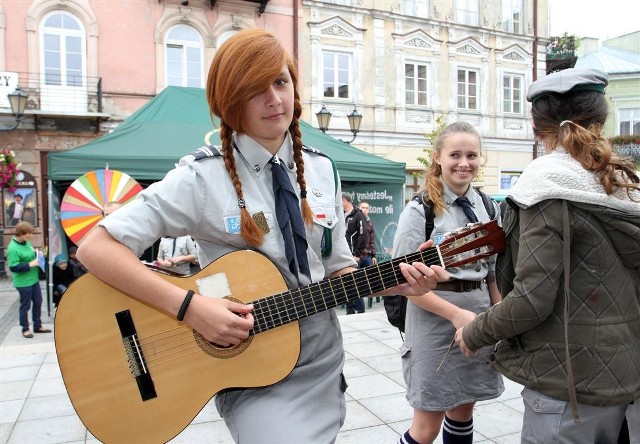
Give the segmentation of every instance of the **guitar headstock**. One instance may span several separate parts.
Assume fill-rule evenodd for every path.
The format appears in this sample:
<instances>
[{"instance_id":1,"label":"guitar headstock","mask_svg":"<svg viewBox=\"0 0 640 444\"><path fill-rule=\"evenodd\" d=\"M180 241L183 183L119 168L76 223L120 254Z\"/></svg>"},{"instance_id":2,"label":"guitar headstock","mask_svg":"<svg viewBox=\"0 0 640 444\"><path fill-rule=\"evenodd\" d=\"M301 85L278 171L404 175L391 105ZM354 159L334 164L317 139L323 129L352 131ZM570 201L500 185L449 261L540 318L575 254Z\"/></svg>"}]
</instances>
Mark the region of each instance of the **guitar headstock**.
<instances>
[{"instance_id":1,"label":"guitar headstock","mask_svg":"<svg viewBox=\"0 0 640 444\"><path fill-rule=\"evenodd\" d=\"M505 234L502 228L498 224L496 220L485 223L475 223L458 229L450 233L450 236L441 242L438 246L444 262L445 267L456 267L480 260L482 259L504 251L505 245Z\"/></svg>"}]
</instances>

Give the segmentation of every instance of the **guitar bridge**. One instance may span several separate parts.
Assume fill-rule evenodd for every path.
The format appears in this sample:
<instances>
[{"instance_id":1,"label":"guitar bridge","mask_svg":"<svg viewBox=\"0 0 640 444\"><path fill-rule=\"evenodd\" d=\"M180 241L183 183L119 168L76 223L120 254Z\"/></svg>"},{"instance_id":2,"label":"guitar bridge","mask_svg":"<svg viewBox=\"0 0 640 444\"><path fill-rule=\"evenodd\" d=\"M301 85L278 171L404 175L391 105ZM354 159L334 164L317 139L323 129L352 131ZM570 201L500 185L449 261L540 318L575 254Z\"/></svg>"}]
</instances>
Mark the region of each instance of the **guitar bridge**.
<instances>
[{"instance_id":1,"label":"guitar bridge","mask_svg":"<svg viewBox=\"0 0 640 444\"><path fill-rule=\"evenodd\" d=\"M147 366L143 351L138 340L137 332L131 314L129 310L125 310L115 314L116 319L122 336L122 341L129 368L136 381L143 402L157 397L154 384Z\"/></svg>"}]
</instances>

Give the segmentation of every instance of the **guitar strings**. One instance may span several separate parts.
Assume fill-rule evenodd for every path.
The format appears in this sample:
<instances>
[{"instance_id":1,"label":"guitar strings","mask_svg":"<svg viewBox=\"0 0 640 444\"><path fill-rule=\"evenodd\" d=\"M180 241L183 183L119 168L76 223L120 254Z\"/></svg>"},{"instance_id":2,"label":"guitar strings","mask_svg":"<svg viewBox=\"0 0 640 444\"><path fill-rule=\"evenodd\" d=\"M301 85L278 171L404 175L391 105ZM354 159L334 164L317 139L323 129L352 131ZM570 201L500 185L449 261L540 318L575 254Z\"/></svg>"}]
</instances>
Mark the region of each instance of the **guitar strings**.
<instances>
[{"instance_id":1,"label":"guitar strings","mask_svg":"<svg viewBox=\"0 0 640 444\"><path fill-rule=\"evenodd\" d=\"M145 361L147 365L160 364L184 357L190 354L200 352L201 348L193 341L193 330L186 326L181 326L144 337L140 337L139 341L143 349L150 349L151 353L145 352ZM286 313L295 312L299 320L298 310L294 298L285 299L284 296L296 290L292 290L265 298L253 302L280 297L284 304L276 304L277 314L282 314L282 308L286 308ZM317 283L308 286L309 290L306 295L299 291L299 298L306 313L305 299L310 300L313 304L315 312L318 312L316 301L319 296L324 296L322 289ZM459 257L469 252L464 252L451 255L447 253L457 246L448 244L440 248L445 267L459 261ZM391 266L384 267L391 270L380 273L380 265L378 265L378 274L383 282L392 276L396 279L401 278L403 284L407 280L397 271L397 267ZM364 273L360 273L353 278L356 288L365 283L371 288L368 276ZM438 259L437 249L433 248L422 251L420 256L426 256L427 262ZM348 301L349 297L346 293L344 287L342 292L346 297L337 299L333 292L334 301L337 306ZM395 259L397 263L402 262L407 256ZM253 314L257 320L261 315L260 311ZM325 302L323 311L329 308ZM273 313L270 312L270 316L273 322ZM330 279L322 282L327 284ZM314 285L319 290L313 290ZM266 310L272 308L267 306ZM190 350L184 347L189 346Z\"/></svg>"}]
</instances>

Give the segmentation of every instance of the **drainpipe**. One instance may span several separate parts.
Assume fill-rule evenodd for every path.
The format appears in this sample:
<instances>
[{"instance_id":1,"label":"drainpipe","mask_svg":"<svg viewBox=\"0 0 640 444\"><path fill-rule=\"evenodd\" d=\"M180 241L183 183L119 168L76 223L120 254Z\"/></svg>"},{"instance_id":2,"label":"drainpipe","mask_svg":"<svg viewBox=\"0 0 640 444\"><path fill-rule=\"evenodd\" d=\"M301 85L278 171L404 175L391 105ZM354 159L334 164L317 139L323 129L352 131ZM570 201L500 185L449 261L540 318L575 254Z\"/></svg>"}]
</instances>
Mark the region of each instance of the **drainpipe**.
<instances>
[{"instance_id":1,"label":"drainpipe","mask_svg":"<svg viewBox=\"0 0 640 444\"><path fill-rule=\"evenodd\" d=\"M296 65L298 65L298 4L299 0L293 0L293 55Z\"/></svg>"},{"instance_id":2,"label":"drainpipe","mask_svg":"<svg viewBox=\"0 0 640 444\"><path fill-rule=\"evenodd\" d=\"M533 39L533 65L532 80L535 81L537 80L537 73L538 53L537 55L538 47L538 0L533 0ZM533 159L537 159L538 145L538 141L534 141L533 146Z\"/></svg>"}]
</instances>

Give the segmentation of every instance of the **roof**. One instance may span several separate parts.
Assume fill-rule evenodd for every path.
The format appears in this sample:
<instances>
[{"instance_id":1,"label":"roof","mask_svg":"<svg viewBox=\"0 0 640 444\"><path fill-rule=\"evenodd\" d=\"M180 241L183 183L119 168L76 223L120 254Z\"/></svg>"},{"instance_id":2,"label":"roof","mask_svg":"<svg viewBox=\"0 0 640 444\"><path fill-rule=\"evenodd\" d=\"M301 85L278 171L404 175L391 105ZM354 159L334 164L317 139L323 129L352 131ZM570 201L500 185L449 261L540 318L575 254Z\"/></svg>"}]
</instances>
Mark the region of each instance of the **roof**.
<instances>
[{"instance_id":1,"label":"roof","mask_svg":"<svg viewBox=\"0 0 640 444\"><path fill-rule=\"evenodd\" d=\"M607 46L602 46L597 51L591 52L581 57L579 57L575 65L576 68L586 68L597 69L605 72L610 75L623 74L640 74L640 52L636 52Z\"/></svg>"}]
</instances>

